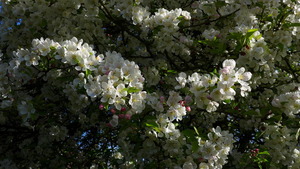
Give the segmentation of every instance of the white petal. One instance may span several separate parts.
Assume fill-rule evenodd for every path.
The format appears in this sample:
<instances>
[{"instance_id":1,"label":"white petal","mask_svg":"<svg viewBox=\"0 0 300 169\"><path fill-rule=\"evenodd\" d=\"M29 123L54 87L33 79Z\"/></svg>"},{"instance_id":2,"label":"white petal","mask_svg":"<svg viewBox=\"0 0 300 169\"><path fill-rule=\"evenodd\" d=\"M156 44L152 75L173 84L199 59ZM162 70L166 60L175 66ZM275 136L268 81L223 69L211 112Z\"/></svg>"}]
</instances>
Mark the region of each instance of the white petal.
<instances>
[{"instance_id":1,"label":"white petal","mask_svg":"<svg viewBox=\"0 0 300 169\"><path fill-rule=\"evenodd\" d=\"M235 68L236 64L235 60L231 59L228 59L223 62L223 67L231 67L231 69Z\"/></svg>"}]
</instances>

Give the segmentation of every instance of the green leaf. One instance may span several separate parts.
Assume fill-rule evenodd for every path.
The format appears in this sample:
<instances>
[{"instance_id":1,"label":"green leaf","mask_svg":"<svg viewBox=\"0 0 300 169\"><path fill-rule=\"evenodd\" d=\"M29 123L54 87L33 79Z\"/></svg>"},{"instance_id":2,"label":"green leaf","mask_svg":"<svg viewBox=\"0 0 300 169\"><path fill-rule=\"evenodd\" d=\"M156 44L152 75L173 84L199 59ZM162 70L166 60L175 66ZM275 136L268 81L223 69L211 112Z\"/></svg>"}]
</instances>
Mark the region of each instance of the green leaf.
<instances>
[{"instance_id":1,"label":"green leaf","mask_svg":"<svg viewBox=\"0 0 300 169\"><path fill-rule=\"evenodd\" d=\"M262 34L257 35L259 36L253 37L257 40L258 40L262 38Z\"/></svg>"},{"instance_id":2,"label":"green leaf","mask_svg":"<svg viewBox=\"0 0 300 169\"><path fill-rule=\"evenodd\" d=\"M183 130L182 133L187 139L187 141L191 143L192 145L192 151L195 152L199 147L198 141L195 136L195 131L190 129L185 129L187 130Z\"/></svg>"},{"instance_id":3,"label":"green leaf","mask_svg":"<svg viewBox=\"0 0 300 169\"><path fill-rule=\"evenodd\" d=\"M185 136L189 139L194 137L194 131L190 129L185 129L187 130L183 130L182 133L184 136Z\"/></svg>"},{"instance_id":4,"label":"green leaf","mask_svg":"<svg viewBox=\"0 0 300 169\"><path fill-rule=\"evenodd\" d=\"M180 16L176 18L179 20L184 20L184 16Z\"/></svg>"},{"instance_id":5,"label":"green leaf","mask_svg":"<svg viewBox=\"0 0 300 169\"><path fill-rule=\"evenodd\" d=\"M198 40L198 42L204 44L208 44L208 41L206 40Z\"/></svg>"},{"instance_id":6,"label":"green leaf","mask_svg":"<svg viewBox=\"0 0 300 169\"><path fill-rule=\"evenodd\" d=\"M214 74L218 74L218 73L217 69L214 69L213 72Z\"/></svg>"},{"instance_id":7,"label":"green leaf","mask_svg":"<svg viewBox=\"0 0 300 169\"><path fill-rule=\"evenodd\" d=\"M195 131L198 136L200 135L197 128L195 126L193 127Z\"/></svg>"},{"instance_id":8,"label":"green leaf","mask_svg":"<svg viewBox=\"0 0 300 169\"><path fill-rule=\"evenodd\" d=\"M176 74L179 73L175 70L167 70L167 73L172 73Z\"/></svg>"},{"instance_id":9,"label":"green leaf","mask_svg":"<svg viewBox=\"0 0 300 169\"><path fill-rule=\"evenodd\" d=\"M88 76L91 75L92 72L90 71L92 70L86 69L85 73L87 77Z\"/></svg>"},{"instance_id":10,"label":"green leaf","mask_svg":"<svg viewBox=\"0 0 300 169\"><path fill-rule=\"evenodd\" d=\"M124 90L128 92L129 93L133 93L138 92L141 90L134 87L130 87L128 88L122 89Z\"/></svg>"},{"instance_id":11,"label":"green leaf","mask_svg":"<svg viewBox=\"0 0 300 169\"><path fill-rule=\"evenodd\" d=\"M253 34L257 31L259 30L257 29L251 29L249 30L248 30L245 37L246 37L246 41L247 40L249 39L250 41L253 37Z\"/></svg>"},{"instance_id":12,"label":"green leaf","mask_svg":"<svg viewBox=\"0 0 300 169\"><path fill-rule=\"evenodd\" d=\"M227 99L223 101L224 103L229 104L231 103L231 100L229 99Z\"/></svg>"},{"instance_id":13,"label":"green leaf","mask_svg":"<svg viewBox=\"0 0 300 169\"><path fill-rule=\"evenodd\" d=\"M149 121L144 124L148 127L158 127L157 123L154 121Z\"/></svg>"},{"instance_id":14,"label":"green leaf","mask_svg":"<svg viewBox=\"0 0 300 169\"><path fill-rule=\"evenodd\" d=\"M109 104L105 104L104 109L107 110L109 109Z\"/></svg>"},{"instance_id":15,"label":"green leaf","mask_svg":"<svg viewBox=\"0 0 300 169\"><path fill-rule=\"evenodd\" d=\"M270 155L268 151L262 151L264 152L259 152L258 155Z\"/></svg>"},{"instance_id":16,"label":"green leaf","mask_svg":"<svg viewBox=\"0 0 300 169\"><path fill-rule=\"evenodd\" d=\"M237 40L241 38L243 35L240 33L232 32L234 33L229 33L231 34L227 37L230 39L234 39Z\"/></svg>"},{"instance_id":17,"label":"green leaf","mask_svg":"<svg viewBox=\"0 0 300 169\"><path fill-rule=\"evenodd\" d=\"M148 128L149 127L153 129L157 132L161 132L157 123L153 120L147 120L149 121L145 122L145 124Z\"/></svg>"},{"instance_id":18,"label":"green leaf","mask_svg":"<svg viewBox=\"0 0 300 169\"><path fill-rule=\"evenodd\" d=\"M251 29L246 32L248 33L253 33L259 30L257 29Z\"/></svg>"}]
</instances>

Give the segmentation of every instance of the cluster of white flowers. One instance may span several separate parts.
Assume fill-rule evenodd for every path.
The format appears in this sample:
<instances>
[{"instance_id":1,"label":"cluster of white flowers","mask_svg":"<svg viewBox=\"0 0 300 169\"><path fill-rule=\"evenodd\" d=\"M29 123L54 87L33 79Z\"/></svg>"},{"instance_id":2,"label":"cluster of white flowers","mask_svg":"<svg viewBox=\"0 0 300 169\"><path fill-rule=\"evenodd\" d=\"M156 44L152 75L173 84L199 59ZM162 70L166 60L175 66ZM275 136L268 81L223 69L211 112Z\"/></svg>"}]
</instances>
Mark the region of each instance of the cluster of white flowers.
<instances>
[{"instance_id":1,"label":"cluster of white flowers","mask_svg":"<svg viewBox=\"0 0 300 169\"><path fill-rule=\"evenodd\" d=\"M144 108L146 94L143 90L142 92L144 79L138 66L133 62L128 61L123 59L119 53L113 52L106 52L105 62L101 65L98 68L97 74L94 76L89 76L88 81L85 87L89 96L93 98L100 97L101 95L101 102L110 104L114 105L116 109L121 110L122 106L126 106L125 100L129 97L128 105L132 106L133 112L141 112ZM92 85L95 83L97 85ZM129 90L133 89L133 91Z\"/></svg>"},{"instance_id":2,"label":"cluster of white flowers","mask_svg":"<svg viewBox=\"0 0 300 169\"><path fill-rule=\"evenodd\" d=\"M153 32L158 32L155 36L156 42L155 44L160 52L165 50L170 51L173 53L179 53L186 54L190 52L186 51L185 46L181 44L181 45L175 42L179 40L177 40L173 37L177 37L177 39L179 39L184 35L178 34L179 24L182 20L187 21L191 19L190 13L179 8L172 10L168 10L163 8L154 13L156 14L152 16L145 22L145 27L146 29L151 28ZM181 19L179 18L182 17Z\"/></svg>"},{"instance_id":3,"label":"cluster of white flowers","mask_svg":"<svg viewBox=\"0 0 300 169\"><path fill-rule=\"evenodd\" d=\"M153 133L160 138L162 137L167 138L166 146L170 144L173 148L175 144L177 148L188 144L183 141L177 141L184 136L183 135L178 128L177 130L174 121L181 121L187 112L191 111L190 107L184 104L190 104L191 98L187 96L184 100L178 93L174 91L170 91L167 101L161 96L160 101L154 100L155 96L151 96L152 102L154 107L157 103L161 107L160 111L164 111L163 107L164 103L167 107L169 107L166 113L160 113L157 117L156 123L158 124L158 131L153 130L152 133ZM225 164L229 154L233 147L233 135L226 131L221 131L220 126L215 129L213 128L211 133L208 134L208 140L204 141L199 140L199 148L195 155L201 162L199 166L201 168L221 168ZM188 155L182 168L197 168L195 163L192 158L188 158ZM178 155L182 156L183 154L180 149L172 148L174 152L168 150L169 153ZM192 151L190 149L190 154ZM182 167L176 166L178 168Z\"/></svg>"},{"instance_id":4,"label":"cluster of white flowers","mask_svg":"<svg viewBox=\"0 0 300 169\"><path fill-rule=\"evenodd\" d=\"M60 83L56 80L63 76L62 70L67 69L66 65L74 66L74 70L81 71L88 71L95 70L95 66L99 65L101 61L101 56L95 56L95 53L90 46L82 41L75 38L65 41L59 43L49 39L41 39L33 39L31 49L18 49L14 54L15 58L10 62L10 66L7 68L11 75L10 80L15 81L14 83L16 88L24 86L31 83L34 83L37 79L42 77L44 81L48 81L57 87L63 87L67 97L72 101L72 106L69 107L73 110L79 110L87 105L88 97L84 94L78 94L76 86L80 81L76 79L68 84L66 81ZM33 105L22 101L18 104L18 109L21 115L27 114L29 115L34 112ZM53 99L58 96L50 92L52 87L46 84L41 90L47 95L48 99ZM70 69L71 77L75 75L75 72ZM78 73L82 81L84 81L82 73ZM28 106L31 107L31 111L28 111Z\"/></svg>"},{"instance_id":5,"label":"cluster of white flowers","mask_svg":"<svg viewBox=\"0 0 300 169\"><path fill-rule=\"evenodd\" d=\"M209 30L205 30L202 34L202 35L205 39L212 40L218 36L219 34L220 36L220 31L216 30L212 28Z\"/></svg>"},{"instance_id":6,"label":"cluster of white flowers","mask_svg":"<svg viewBox=\"0 0 300 169\"><path fill-rule=\"evenodd\" d=\"M272 58L269 55L269 48L268 50L267 44L264 39L261 35L259 31L255 31L252 36L254 37L250 39L249 45L243 47L242 52L239 57L237 61L237 62L239 65L248 66L252 68L257 71L258 70L263 66L267 64L267 63L270 64ZM269 70L265 69L270 66L268 65L262 68L266 68L264 69L261 70L267 71Z\"/></svg>"},{"instance_id":7,"label":"cluster of white flowers","mask_svg":"<svg viewBox=\"0 0 300 169\"><path fill-rule=\"evenodd\" d=\"M217 127L212 129L212 132L208 133L208 137L209 139L205 141L200 141L200 150L199 148L200 156L200 161L202 161L199 166L200 169L221 169L223 165L227 163L228 156L231 151L233 147L234 139L233 140L233 135L231 134L227 131L222 131L220 127L219 126Z\"/></svg>"},{"instance_id":8,"label":"cluster of white flowers","mask_svg":"<svg viewBox=\"0 0 300 169\"><path fill-rule=\"evenodd\" d=\"M34 66L38 65L41 58L46 56L50 54L49 58L50 57L55 57L56 60L61 59L62 62L72 65L76 65L75 69L79 71L85 71L88 69L93 70L101 61L101 56L95 56L95 51L93 51L91 47L86 43L83 44L83 40L79 40L75 37L70 40L64 41L60 43L56 42L47 38L47 39L42 38L40 39L34 39L32 42L32 46L31 50L20 48L13 54L20 63L24 61L26 62L26 66L34 65Z\"/></svg>"},{"instance_id":9,"label":"cluster of white flowers","mask_svg":"<svg viewBox=\"0 0 300 169\"><path fill-rule=\"evenodd\" d=\"M247 96L247 92L251 91L248 81L251 79L252 75L250 72L245 72L245 68L243 67L239 69L236 68L236 62L232 59L228 60L225 60L222 65L223 67L219 72L220 76L206 74L201 76L199 73L194 73L187 78L187 75L184 73L180 73L178 78L176 78L180 85L176 88L181 88L185 87L186 83L190 85L189 89L191 93L195 96L195 101L198 108L206 109L209 113L210 112L216 111L219 105L218 101L219 102L227 100L234 100L234 96L236 95L236 91L233 88L239 85L240 93L243 97Z\"/></svg>"},{"instance_id":10,"label":"cluster of white flowers","mask_svg":"<svg viewBox=\"0 0 300 169\"><path fill-rule=\"evenodd\" d=\"M132 10L132 19L134 24L139 24L144 23L142 22L146 20L149 19L150 13L151 12L148 12L147 8L144 8L140 6L134 6Z\"/></svg>"},{"instance_id":11,"label":"cluster of white flowers","mask_svg":"<svg viewBox=\"0 0 300 169\"><path fill-rule=\"evenodd\" d=\"M289 168L296 169L299 164L299 144L297 147L297 140L295 140L295 129L290 129L285 126L277 125L268 125L264 134L266 141L264 145L264 147L268 149L274 163L277 164L281 164L288 167Z\"/></svg>"},{"instance_id":12,"label":"cluster of white flowers","mask_svg":"<svg viewBox=\"0 0 300 169\"><path fill-rule=\"evenodd\" d=\"M130 106L131 110L127 112L134 113L141 112L145 107L146 91L141 91L143 88L144 79L139 68L135 63L123 59L119 53L115 52L106 52L105 56L101 55L95 56L96 52L86 43L83 44L83 41L76 38L61 42L56 42L52 40L40 38L42 39L33 39L31 50L21 48L14 53L15 58L11 63L10 67L6 68L5 65L0 65L4 68L10 70L15 76L16 74L15 80L21 82L20 87L30 81L35 76L42 76L43 71L46 71L46 75L42 78L58 86L64 88L64 92L71 102L70 109L76 112L89 104L89 96L92 101L98 98L101 98L101 102L113 105L117 110L121 110L122 107ZM61 83L53 82L62 75L61 70L66 68L66 64L72 66L74 70L70 69L68 70L73 73L72 78L68 83ZM30 114L34 113L36 111L31 104L23 101L19 104L18 109L21 115L28 114L28 119ZM24 68L33 72L22 73ZM118 116L113 118L115 124L117 124ZM79 92L83 88L87 92L85 93ZM2 74L4 79L6 78L6 74ZM47 91L47 88L42 91ZM18 76L22 79L21 81Z\"/></svg>"},{"instance_id":13,"label":"cluster of white flowers","mask_svg":"<svg viewBox=\"0 0 300 169\"><path fill-rule=\"evenodd\" d=\"M142 18L144 18L144 16L148 14L149 16L149 12L146 11L146 10L139 6L143 0L123 0L125 1L111 0L113 1L109 1L109 6L114 6L114 11L112 12L119 14L124 18L129 20L132 18L133 21L137 23L139 22L137 21L142 21ZM139 16L133 16L131 15L136 15L135 12L136 12L141 15Z\"/></svg>"},{"instance_id":14,"label":"cluster of white flowers","mask_svg":"<svg viewBox=\"0 0 300 169\"><path fill-rule=\"evenodd\" d=\"M278 96L273 99L272 104L274 107L278 107L282 109L287 116L293 118L297 114L300 112L300 91L296 91L294 92L290 92L283 94L282 94Z\"/></svg>"},{"instance_id":15,"label":"cluster of white flowers","mask_svg":"<svg viewBox=\"0 0 300 169\"><path fill-rule=\"evenodd\" d=\"M178 8L170 10L164 8L160 8L152 15L147 7L143 7L143 1L135 1L127 0L121 2L115 1L111 1L109 6L114 6L114 12L119 14L128 20L132 20L133 24L137 25L141 25L143 32L142 36L146 36L151 31L154 36L155 41L154 44L159 51L163 51L166 50L171 51L174 53L183 53L187 54L189 52L184 45L176 43L181 36L187 38L178 32L179 28L179 23L184 22L188 23L191 18L190 12Z\"/></svg>"},{"instance_id":16,"label":"cluster of white flowers","mask_svg":"<svg viewBox=\"0 0 300 169\"><path fill-rule=\"evenodd\" d=\"M187 110L183 102L183 100L179 93L172 91L170 91L169 94L168 100L165 102L162 98L160 102L156 103L159 104L162 102L168 106L169 108L166 114L164 113L160 113L157 117L156 123L158 124L162 132L158 133L158 136L161 137L165 136L165 137L169 139L174 140L178 139L180 136L180 132L177 128L176 130L174 123L171 122L175 120L178 121L182 120L183 116L185 116L187 111Z\"/></svg>"},{"instance_id":17,"label":"cluster of white flowers","mask_svg":"<svg viewBox=\"0 0 300 169\"><path fill-rule=\"evenodd\" d=\"M169 10L161 8L156 13L155 11L155 15L151 16L147 22L150 25L148 26L153 28L159 26L164 26L164 28L161 28L165 31L163 32L167 32L171 33L176 30L179 29L178 25L180 22L180 21L179 17L181 16L186 20L190 20L191 18L190 13L186 11L184 11L180 8L178 8L174 10Z\"/></svg>"}]
</instances>

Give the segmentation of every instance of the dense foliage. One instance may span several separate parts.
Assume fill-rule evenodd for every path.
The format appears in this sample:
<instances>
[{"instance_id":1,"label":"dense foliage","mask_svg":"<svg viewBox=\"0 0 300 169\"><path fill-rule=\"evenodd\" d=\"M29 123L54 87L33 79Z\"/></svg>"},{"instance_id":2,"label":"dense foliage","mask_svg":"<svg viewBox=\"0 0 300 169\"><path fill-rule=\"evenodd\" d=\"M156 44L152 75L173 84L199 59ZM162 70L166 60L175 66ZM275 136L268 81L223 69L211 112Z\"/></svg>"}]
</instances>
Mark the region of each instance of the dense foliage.
<instances>
[{"instance_id":1,"label":"dense foliage","mask_svg":"<svg viewBox=\"0 0 300 169\"><path fill-rule=\"evenodd\" d=\"M257 168L300 169L300 164L300 40L300 1L296 0L110 0L1 0L0 17L0 168L133 168L218 169L222 168L235 169Z\"/></svg>"}]
</instances>

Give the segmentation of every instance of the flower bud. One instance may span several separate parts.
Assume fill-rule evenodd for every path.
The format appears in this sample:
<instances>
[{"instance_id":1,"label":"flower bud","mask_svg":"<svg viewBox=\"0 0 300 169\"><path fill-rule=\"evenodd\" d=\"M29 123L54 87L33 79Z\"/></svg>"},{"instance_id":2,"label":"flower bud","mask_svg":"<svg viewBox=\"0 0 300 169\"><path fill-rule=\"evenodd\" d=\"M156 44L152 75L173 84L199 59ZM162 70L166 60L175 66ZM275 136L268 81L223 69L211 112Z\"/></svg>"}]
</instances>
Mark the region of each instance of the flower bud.
<instances>
[{"instance_id":1,"label":"flower bud","mask_svg":"<svg viewBox=\"0 0 300 169\"><path fill-rule=\"evenodd\" d=\"M109 111L114 114L116 113L116 110L113 108Z\"/></svg>"},{"instance_id":2,"label":"flower bud","mask_svg":"<svg viewBox=\"0 0 300 169\"><path fill-rule=\"evenodd\" d=\"M104 109L104 105L102 104L100 104L99 107L100 110L103 110Z\"/></svg>"}]
</instances>

